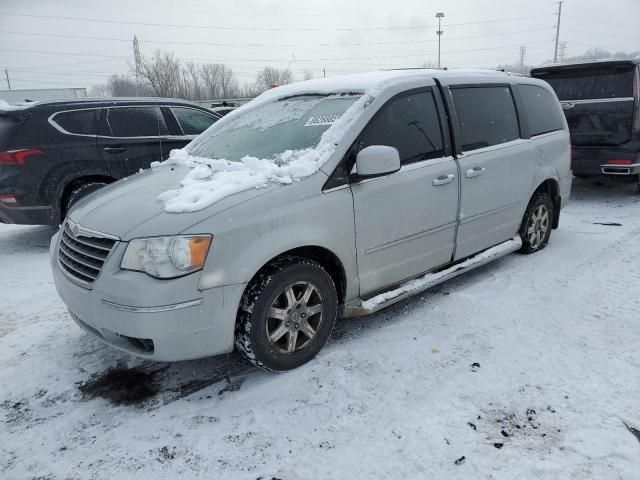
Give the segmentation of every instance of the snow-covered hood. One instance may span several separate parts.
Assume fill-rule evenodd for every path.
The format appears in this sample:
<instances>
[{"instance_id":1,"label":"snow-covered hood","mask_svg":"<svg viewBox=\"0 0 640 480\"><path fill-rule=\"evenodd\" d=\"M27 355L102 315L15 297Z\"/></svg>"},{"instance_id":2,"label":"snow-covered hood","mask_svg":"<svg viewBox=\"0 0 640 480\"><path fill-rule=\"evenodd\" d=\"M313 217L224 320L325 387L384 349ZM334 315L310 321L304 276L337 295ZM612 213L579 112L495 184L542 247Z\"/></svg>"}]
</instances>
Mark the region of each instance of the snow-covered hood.
<instances>
[{"instance_id":1,"label":"snow-covered hood","mask_svg":"<svg viewBox=\"0 0 640 480\"><path fill-rule=\"evenodd\" d=\"M78 202L69 214L69 218L83 227L116 236L125 241L134 238L149 236L175 235L195 224L239 204L278 188L277 184L258 189L248 189L225 197L204 209L192 212L172 213L166 211L164 203L157 197L164 192L180 188L181 182L190 170L188 167L167 165L145 171L114 183Z\"/></svg>"}]
</instances>

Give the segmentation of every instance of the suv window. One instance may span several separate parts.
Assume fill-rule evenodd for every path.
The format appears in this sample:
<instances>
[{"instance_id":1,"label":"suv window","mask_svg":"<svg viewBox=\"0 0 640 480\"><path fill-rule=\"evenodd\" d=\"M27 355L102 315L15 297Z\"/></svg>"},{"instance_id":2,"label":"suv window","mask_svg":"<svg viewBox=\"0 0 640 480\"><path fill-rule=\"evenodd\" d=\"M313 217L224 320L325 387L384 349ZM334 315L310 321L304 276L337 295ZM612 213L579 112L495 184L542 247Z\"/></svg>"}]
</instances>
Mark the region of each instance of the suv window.
<instances>
[{"instance_id":1,"label":"suv window","mask_svg":"<svg viewBox=\"0 0 640 480\"><path fill-rule=\"evenodd\" d=\"M61 112L54 115L52 119L53 122L66 131L73 134L92 135L96 135L98 119L101 109L89 109L85 110L81 110Z\"/></svg>"},{"instance_id":2,"label":"suv window","mask_svg":"<svg viewBox=\"0 0 640 480\"><path fill-rule=\"evenodd\" d=\"M122 107L106 108L106 135L116 137L155 137L168 134L168 130L163 116L159 106L148 106Z\"/></svg>"},{"instance_id":3,"label":"suv window","mask_svg":"<svg viewBox=\"0 0 640 480\"><path fill-rule=\"evenodd\" d=\"M531 136L547 133L558 130L562 130L564 126L562 114L557 101L551 93L542 87L534 85L527 85L521 84L519 86L524 102Z\"/></svg>"},{"instance_id":4,"label":"suv window","mask_svg":"<svg viewBox=\"0 0 640 480\"><path fill-rule=\"evenodd\" d=\"M191 108L171 107L171 110L178 122L182 130L185 135L198 135L211 126L218 118L218 117L196 109Z\"/></svg>"},{"instance_id":5,"label":"suv window","mask_svg":"<svg viewBox=\"0 0 640 480\"><path fill-rule=\"evenodd\" d=\"M514 101L509 86L493 86L491 87L452 88L451 92L459 124L462 150L467 151L505 143L519 138L519 128Z\"/></svg>"},{"instance_id":6,"label":"suv window","mask_svg":"<svg viewBox=\"0 0 640 480\"><path fill-rule=\"evenodd\" d=\"M406 164L432 158L438 158L444 156L442 131L434 97L430 90L418 93L414 93L394 99L382 107L365 129L360 138L359 149L374 145L385 145L397 148L400 154L401 163Z\"/></svg>"}]
</instances>

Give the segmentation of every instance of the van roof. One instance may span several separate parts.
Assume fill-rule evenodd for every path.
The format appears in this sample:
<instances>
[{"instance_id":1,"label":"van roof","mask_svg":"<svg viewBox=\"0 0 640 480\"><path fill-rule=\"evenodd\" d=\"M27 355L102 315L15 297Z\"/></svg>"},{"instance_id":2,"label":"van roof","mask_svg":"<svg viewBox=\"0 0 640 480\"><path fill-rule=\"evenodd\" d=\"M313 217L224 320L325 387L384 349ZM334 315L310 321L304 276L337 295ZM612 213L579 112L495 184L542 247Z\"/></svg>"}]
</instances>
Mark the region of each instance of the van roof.
<instances>
[{"instance_id":1,"label":"van roof","mask_svg":"<svg viewBox=\"0 0 640 480\"><path fill-rule=\"evenodd\" d=\"M263 101L267 101L275 99L297 95L312 94L352 93L375 92L406 81L428 78L440 78L463 77L477 79L482 78L482 82L504 81L505 77L515 77L520 75L502 71L483 69L449 69L411 68L409 69L388 70L342 75L308 80L285 85L268 90L258 97Z\"/></svg>"}]
</instances>

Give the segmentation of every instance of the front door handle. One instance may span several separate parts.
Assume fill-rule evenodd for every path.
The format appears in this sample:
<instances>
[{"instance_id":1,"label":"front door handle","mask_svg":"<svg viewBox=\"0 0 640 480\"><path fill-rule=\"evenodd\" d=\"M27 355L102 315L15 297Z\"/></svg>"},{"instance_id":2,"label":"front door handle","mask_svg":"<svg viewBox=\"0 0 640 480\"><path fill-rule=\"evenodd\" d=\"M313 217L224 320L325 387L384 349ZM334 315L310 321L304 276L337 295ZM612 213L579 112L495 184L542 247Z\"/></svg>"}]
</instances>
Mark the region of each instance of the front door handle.
<instances>
[{"instance_id":1,"label":"front door handle","mask_svg":"<svg viewBox=\"0 0 640 480\"><path fill-rule=\"evenodd\" d=\"M466 176L467 178L471 178L479 176L483 174L484 173L486 169L483 167L475 167L472 169L470 169L466 171Z\"/></svg>"},{"instance_id":2,"label":"front door handle","mask_svg":"<svg viewBox=\"0 0 640 480\"><path fill-rule=\"evenodd\" d=\"M126 151L126 148L124 147L105 147L104 150L105 152L110 153L122 153Z\"/></svg>"},{"instance_id":3,"label":"front door handle","mask_svg":"<svg viewBox=\"0 0 640 480\"><path fill-rule=\"evenodd\" d=\"M437 186L444 185L450 183L455 179L455 175L451 174L447 174L449 175L443 175L436 178L432 181L433 186Z\"/></svg>"}]
</instances>

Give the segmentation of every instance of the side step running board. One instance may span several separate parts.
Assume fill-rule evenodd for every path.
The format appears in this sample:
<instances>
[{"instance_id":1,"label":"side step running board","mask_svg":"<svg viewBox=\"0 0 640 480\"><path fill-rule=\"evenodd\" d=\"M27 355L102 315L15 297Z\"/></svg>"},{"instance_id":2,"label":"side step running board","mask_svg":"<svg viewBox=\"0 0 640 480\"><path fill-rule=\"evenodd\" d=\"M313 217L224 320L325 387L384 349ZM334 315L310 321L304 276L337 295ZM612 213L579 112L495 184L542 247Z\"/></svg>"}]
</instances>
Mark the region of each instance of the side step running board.
<instances>
[{"instance_id":1,"label":"side step running board","mask_svg":"<svg viewBox=\"0 0 640 480\"><path fill-rule=\"evenodd\" d=\"M410 280L396 288L379 294L367 300L357 299L345 305L343 315L349 317L371 314L391 305L446 281L475 268L520 249L522 245L521 237L517 236L507 241L490 248L446 269L432 273L428 273L415 279Z\"/></svg>"}]
</instances>

